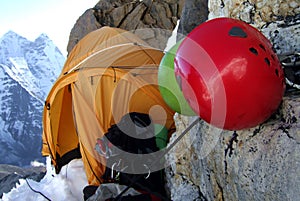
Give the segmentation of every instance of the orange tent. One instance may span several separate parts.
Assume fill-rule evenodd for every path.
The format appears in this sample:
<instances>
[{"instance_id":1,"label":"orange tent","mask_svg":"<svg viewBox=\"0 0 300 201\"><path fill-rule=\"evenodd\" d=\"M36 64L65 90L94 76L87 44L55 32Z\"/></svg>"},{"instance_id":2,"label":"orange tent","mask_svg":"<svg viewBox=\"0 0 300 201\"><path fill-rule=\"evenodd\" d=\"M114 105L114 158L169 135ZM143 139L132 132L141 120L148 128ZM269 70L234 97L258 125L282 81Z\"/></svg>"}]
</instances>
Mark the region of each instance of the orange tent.
<instances>
[{"instance_id":1,"label":"orange tent","mask_svg":"<svg viewBox=\"0 0 300 201\"><path fill-rule=\"evenodd\" d=\"M160 95L157 83L157 75L159 63L164 55L162 51L151 47L132 33L117 28L103 27L85 36L73 49L70 53L61 74L53 86L46 100L43 115L43 145L42 154L45 156L50 155L57 172L72 159L82 157L89 184L94 185L98 185L102 182L101 177L105 169L105 160L95 150L96 139L103 136L112 125L116 123L126 114L130 112L137 112L149 114L155 124L163 125L169 130L174 129L173 112L165 103Z\"/></svg>"}]
</instances>

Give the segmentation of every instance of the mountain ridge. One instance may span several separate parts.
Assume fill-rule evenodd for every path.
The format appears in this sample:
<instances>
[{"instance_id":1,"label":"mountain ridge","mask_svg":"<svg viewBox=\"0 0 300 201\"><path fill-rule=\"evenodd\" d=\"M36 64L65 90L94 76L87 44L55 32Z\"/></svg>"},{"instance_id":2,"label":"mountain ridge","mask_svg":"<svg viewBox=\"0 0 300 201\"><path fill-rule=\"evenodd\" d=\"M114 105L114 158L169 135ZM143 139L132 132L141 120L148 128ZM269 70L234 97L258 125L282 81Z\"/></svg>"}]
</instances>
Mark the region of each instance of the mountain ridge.
<instances>
[{"instance_id":1,"label":"mountain ridge","mask_svg":"<svg viewBox=\"0 0 300 201\"><path fill-rule=\"evenodd\" d=\"M44 101L53 84L60 73L65 61L65 57L53 42L46 34L41 33L33 42L20 35L12 31L8 31L0 40L0 98L1 102L0 109L0 147L2 151L0 155L0 164L8 164L22 166L29 166L32 160L45 161L40 153L42 141L42 114Z\"/></svg>"}]
</instances>

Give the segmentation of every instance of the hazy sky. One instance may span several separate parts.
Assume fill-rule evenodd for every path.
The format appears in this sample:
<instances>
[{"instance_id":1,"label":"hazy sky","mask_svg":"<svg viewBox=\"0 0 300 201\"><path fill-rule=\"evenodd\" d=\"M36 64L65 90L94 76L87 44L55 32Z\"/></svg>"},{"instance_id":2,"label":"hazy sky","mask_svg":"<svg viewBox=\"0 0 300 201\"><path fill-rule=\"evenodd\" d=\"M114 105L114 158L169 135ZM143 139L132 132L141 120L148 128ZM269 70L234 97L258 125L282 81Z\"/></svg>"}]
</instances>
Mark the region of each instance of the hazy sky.
<instances>
[{"instance_id":1,"label":"hazy sky","mask_svg":"<svg viewBox=\"0 0 300 201\"><path fill-rule=\"evenodd\" d=\"M45 33L49 36L62 52L65 55L70 32L78 17L83 14L85 10L94 6L99 0L0 0L0 37L10 30L15 32L32 41L38 37L41 33Z\"/></svg>"}]
</instances>

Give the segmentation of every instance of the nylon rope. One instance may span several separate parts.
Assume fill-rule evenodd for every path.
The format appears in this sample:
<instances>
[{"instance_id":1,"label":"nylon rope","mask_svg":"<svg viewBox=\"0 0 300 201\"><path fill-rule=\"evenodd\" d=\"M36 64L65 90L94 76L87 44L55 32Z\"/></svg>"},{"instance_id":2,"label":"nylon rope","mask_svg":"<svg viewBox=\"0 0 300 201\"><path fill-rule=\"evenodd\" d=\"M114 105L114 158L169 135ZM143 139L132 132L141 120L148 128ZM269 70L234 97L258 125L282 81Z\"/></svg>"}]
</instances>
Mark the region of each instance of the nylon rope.
<instances>
[{"instance_id":1,"label":"nylon rope","mask_svg":"<svg viewBox=\"0 0 300 201\"><path fill-rule=\"evenodd\" d=\"M39 194L49 201L51 201L51 199L49 199L46 195L41 192L34 189L32 187L29 183L29 180L28 182L27 177L25 180L28 186L34 193L38 193Z\"/></svg>"}]
</instances>

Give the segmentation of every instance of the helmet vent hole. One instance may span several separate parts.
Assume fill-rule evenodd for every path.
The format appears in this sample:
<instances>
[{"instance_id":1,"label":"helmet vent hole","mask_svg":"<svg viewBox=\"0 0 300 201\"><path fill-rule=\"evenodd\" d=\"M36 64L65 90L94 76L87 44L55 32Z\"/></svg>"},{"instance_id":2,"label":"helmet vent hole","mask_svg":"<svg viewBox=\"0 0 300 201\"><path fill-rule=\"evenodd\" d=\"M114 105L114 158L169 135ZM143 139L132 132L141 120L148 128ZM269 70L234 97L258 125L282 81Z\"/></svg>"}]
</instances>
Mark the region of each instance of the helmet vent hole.
<instances>
[{"instance_id":1,"label":"helmet vent hole","mask_svg":"<svg viewBox=\"0 0 300 201\"><path fill-rule=\"evenodd\" d=\"M264 59L264 60L269 67L270 65L270 60L267 58Z\"/></svg>"},{"instance_id":2,"label":"helmet vent hole","mask_svg":"<svg viewBox=\"0 0 300 201\"><path fill-rule=\"evenodd\" d=\"M229 32L229 35L235 37L245 38L247 37L247 33L241 28L236 26L234 27L232 27Z\"/></svg>"},{"instance_id":3,"label":"helmet vent hole","mask_svg":"<svg viewBox=\"0 0 300 201\"><path fill-rule=\"evenodd\" d=\"M265 47L261 44L260 45L259 44L260 48L264 50L265 51L266 51Z\"/></svg>"},{"instance_id":4,"label":"helmet vent hole","mask_svg":"<svg viewBox=\"0 0 300 201\"><path fill-rule=\"evenodd\" d=\"M249 48L249 49L253 54L258 55L258 51L254 48L253 47Z\"/></svg>"},{"instance_id":5,"label":"helmet vent hole","mask_svg":"<svg viewBox=\"0 0 300 201\"><path fill-rule=\"evenodd\" d=\"M278 78L279 76L279 74L278 69L275 69L275 73Z\"/></svg>"}]
</instances>

